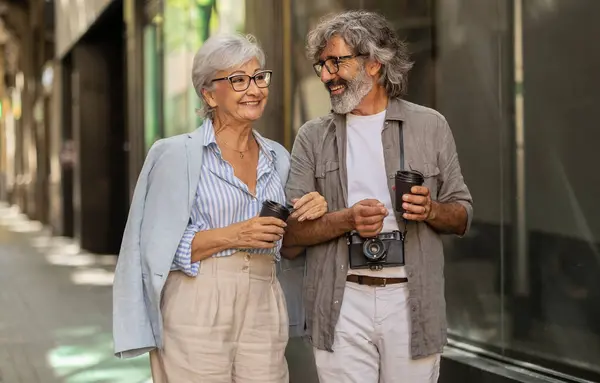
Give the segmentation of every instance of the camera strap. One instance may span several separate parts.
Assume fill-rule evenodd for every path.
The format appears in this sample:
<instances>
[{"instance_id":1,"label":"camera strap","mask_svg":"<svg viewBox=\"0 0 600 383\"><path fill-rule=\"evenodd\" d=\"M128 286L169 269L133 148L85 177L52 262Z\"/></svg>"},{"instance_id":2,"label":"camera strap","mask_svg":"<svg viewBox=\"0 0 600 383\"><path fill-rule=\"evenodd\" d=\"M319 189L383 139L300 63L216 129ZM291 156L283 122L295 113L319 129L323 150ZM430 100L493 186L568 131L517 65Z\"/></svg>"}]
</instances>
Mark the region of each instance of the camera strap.
<instances>
[{"instance_id":1,"label":"camera strap","mask_svg":"<svg viewBox=\"0 0 600 383\"><path fill-rule=\"evenodd\" d=\"M399 120L399 139L400 159L400 171L404 170L404 148L403 129L403 122Z\"/></svg>"},{"instance_id":2,"label":"camera strap","mask_svg":"<svg viewBox=\"0 0 600 383\"><path fill-rule=\"evenodd\" d=\"M403 121L399 121L399 138L400 160L400 171L404 170L404 147L403 126ZM401 237L402 242L404 242L406 237L407 232L408 220L404 218L403 217L404 224L404 228Z\"/></svg>"}]
</instances>

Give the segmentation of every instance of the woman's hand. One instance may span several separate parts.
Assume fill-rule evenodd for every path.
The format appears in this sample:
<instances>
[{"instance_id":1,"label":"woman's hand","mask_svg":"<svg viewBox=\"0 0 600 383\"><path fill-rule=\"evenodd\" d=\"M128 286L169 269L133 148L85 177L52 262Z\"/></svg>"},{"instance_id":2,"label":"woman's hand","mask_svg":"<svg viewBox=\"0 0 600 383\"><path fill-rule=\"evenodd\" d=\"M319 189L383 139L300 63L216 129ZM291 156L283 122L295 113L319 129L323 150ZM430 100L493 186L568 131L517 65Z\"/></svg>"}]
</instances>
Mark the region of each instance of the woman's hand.
<instances>
[{"instance_id":1,"label":"woman's hand","mask_svg":"<svg viewBox=\"0 0 600 383\"><path fill-rule=\"evenodd\" d=\"M301 222L305 220L314 220L323 216L327 211L328 206L325 198L315 191L307 194L298 199L293 199L294 206L293 207L295 211L291 214L291 218L294 218Z\"/></svg>"},{"instance_id":2,"label":"woman's hand","mask_svg":"<svg viewBox=\"0 0 600 383\"><path fill-rule=\"evenodd\" d=\"M228 226L232 231L234 240L231 248L243 248L265 249L274 248L278 240L282 239L284 232L284 228L287 226L285 222L277 218L271 217L257 217Z\"/></svg>"}]
</instances>

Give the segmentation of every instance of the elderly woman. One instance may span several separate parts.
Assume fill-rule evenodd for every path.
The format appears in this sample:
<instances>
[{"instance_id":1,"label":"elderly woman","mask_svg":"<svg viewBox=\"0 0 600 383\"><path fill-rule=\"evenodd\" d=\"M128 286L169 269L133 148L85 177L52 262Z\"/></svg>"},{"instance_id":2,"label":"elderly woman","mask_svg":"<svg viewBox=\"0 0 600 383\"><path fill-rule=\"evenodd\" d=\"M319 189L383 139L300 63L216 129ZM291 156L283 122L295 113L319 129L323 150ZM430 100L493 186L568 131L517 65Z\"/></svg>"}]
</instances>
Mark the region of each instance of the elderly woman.
<instances>
[{"instance_id":1,"label":"elderly woman","mask_svg":"<svg viewBox=\"0 0 600 383\"><path fill-rule=\"evenodd\" d=\"M286 224L280 218L258 216L264 200L285 204L284 186L289 168L289 153L280 145L263 137L252 129L252 123L261 117L267 101L272 72L264 68L265 55L252 38L238 35L220 35L209 38L194 57L192 75L193 86L203 102L204 124L193 133L164 139L155 144L148 155L136 187L115 276L114 291L114 327L115 349L118 356L129 357L149 351L154 383L178 382L288 382L288 372L284 353L288 339L288 319L285 300L275 272ZM300 220L320 218L327 210L326 201L314 191L295 201L293 216Z\"/></svg>"}]
</instances>

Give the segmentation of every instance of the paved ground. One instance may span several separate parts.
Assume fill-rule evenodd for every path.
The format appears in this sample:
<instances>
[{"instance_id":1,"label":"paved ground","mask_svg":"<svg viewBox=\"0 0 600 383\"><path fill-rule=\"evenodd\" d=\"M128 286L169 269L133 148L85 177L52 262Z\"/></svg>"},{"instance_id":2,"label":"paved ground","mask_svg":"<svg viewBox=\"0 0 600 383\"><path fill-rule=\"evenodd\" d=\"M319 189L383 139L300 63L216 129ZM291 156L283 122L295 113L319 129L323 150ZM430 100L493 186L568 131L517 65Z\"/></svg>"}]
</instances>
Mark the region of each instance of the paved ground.
<instances>
[{"instance_id":1,"label":"paved ground","mask_svg":"<svg viewBox=\"0 0 600 383\"><path fill-rule=\"evenodd\" d=\"M150 383L147 356L128 360L119 360L113 356L111 330L111 287L116 256L96 255L80 251L70 240L63 238L53 238L38 224L29 221L16 210L0 203L0 383Z\"/></svg>"}]
</instances>

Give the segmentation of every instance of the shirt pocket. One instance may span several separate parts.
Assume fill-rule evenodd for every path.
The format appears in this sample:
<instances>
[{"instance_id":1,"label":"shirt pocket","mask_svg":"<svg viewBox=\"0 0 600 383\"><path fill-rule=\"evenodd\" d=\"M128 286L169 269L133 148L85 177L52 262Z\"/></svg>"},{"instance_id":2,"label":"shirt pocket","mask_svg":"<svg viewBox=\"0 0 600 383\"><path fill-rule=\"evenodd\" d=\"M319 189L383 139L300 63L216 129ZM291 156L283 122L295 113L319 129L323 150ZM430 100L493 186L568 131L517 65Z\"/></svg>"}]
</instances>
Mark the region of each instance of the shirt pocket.
<instances>
[{"instance_id":1,"label":"shirt pocket","mask_svg":"<svg viewBox=\"0 0 600 383\"><path fill-rule=\"evenodd\" d=\"M429 189L432 200L437 200L438 193L439 189L440 175L440 171L437 165L432 163L427 163L412 161L408 163L410 170L414 170L418 171L422 173L424 177L424 181L423 185Z\"/></svg>"},{"instance_id":2,"label":"shirt pocket","mask_svg":"<svg viewBox=\"0 0 600 383\"><path fill-rule=\"evenodd\" d=\"M340 173L340 168L339 161L327 161L317 164L316 171L317 191L323 196L324 196L330 208L337 210L338 209L343 208L343 206L337 206L337 202L340 201L341 194Z\"/></svg>"}]
</instances>

